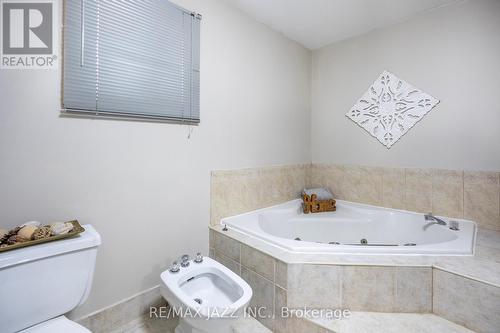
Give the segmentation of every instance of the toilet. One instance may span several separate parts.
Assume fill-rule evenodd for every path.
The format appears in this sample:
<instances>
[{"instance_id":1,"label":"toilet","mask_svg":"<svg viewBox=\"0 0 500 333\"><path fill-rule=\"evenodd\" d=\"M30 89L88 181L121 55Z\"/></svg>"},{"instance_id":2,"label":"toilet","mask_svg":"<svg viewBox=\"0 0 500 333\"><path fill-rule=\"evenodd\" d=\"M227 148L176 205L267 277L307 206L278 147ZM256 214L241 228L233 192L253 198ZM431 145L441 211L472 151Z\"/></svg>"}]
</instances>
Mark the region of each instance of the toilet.
<instances>
[{"instance_id":1,"label":"toilet","mask_svg":"<svg viewBox=\"0 0 500 333\"><path fill-rule=\"evenodd\" d=\"M97 249L101 242L100 236L91 225L83 225L85 231L79 235L74 237L0 253L0 309L0 332L5 333L89 333L89 330L65 317L64 314L74 309L85 302L89 294L91 288L95 264Z\"/></svg>"},{"instance_id":2,"label":"toilet","mask_svg":"<svg viewBox=\"0 0 500 333\"><path fill-rule=\"evenodd\" d=\"M180 267L169 269L161 274L160 292L172 308L179 311L179 325L175 328L175 333L227 333L232 332L232 326L237 319L242 316L252 296L252 289L243 279L223 265L211 258L198 256L195 260L184 260Z\"/></svg>"}]
</instances>

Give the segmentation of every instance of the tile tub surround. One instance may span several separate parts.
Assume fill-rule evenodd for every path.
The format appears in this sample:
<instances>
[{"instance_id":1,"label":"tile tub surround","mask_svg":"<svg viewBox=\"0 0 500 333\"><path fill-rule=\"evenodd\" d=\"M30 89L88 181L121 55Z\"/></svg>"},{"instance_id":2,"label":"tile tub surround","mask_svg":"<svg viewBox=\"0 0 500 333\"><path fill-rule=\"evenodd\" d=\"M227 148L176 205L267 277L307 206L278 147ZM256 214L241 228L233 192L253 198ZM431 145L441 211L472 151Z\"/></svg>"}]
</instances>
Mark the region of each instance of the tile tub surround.
<instances>
[{"instance_id":1,"label":"tile tub surround","mask_svg":"<svg viewBox=\"0 0 500 333\"><path fill-rule=\"evenodd\" d=\"M401 267L379 266L352 266L330 265L292 264L288 266L287 306L291 308L299 308L303 307L314 308L347 309L354 311L396 312L409 313L427 313L432 312L432 269L428 267Z\"/></svg>"},{"instance_id":2,"label":"tile tub surround","mask_svg":"<svg viewBox=\"0 0 500 333\"><path fill-rule=\"evenodd\" d=\"M257 239L232 230L224 231L219 227L210 227L210 247L213 254L224 257L223 251L240 254L240 258L234 260L234 264L248 277L252 271L250 284L255 288L267 291L264 296L259 293L254 301L254 305L271 306L271 285L274 284L274 298L275 314L279 314L280 304L285 304L289 307L334 308L347 308L353 311L367 311L401 313L435 313L442 317L481 333L489 333L492 325L498 327L496 316L500 309L500 233L492 231L479 231L475 256L462 257L403 256L337 255L333 254L317 255L291 253ZM289 319L283 320L278 317L265 323L271 330L271 324L275 331L300 331L289 325L307 326L311 324ZM467 316L455 311L457 304L456 292L462 293L459 303L463 302L476 311ZM245 267L254 265L256 258L266 258L266 266L254 266L255 272ZM269 270L271 260L274 260L274 276L269 279L264 276ZM248 252L243 260L242 247ZM473 317L481 310L479 319ZM455 283L448 276L459 280ZM474 297L475 292L482 297ZM477 323L483 321L482 326Z\"/></svg>"},{"instance_id":3,"label":"tile tub surround","mask_svg":"<svg viewBox=\"0 0 500 333\"><path fill-rule=\"evenodd\" d=\"M323 164L312 164L309 169L308 186L325 186L330 188L336 198L351 201L393 208L420 212L424 213L431 212L437 215L474 220L480 228L500 231L500 172L494 172L426 169L372 167L366 166Z\"/></svg>"},{"instance_id":4,"label":"tile tub surround","mask_svg":"<svg viewBox=\"0 0 500 333\"><path fill-rule=\"evenodd\" d=\"M221 218L238 214L269 206L286 201L297 198L306 184L309 165L290 165L286 166L278 166L222 171L213 171L211 175L211 225L217 225Z\"/></svg>"},{"instance_id":5,"label":"tile tub surround","mask_svg":"<svg viewBox=\"0 0 500 333\"><path fill-rule=\"evenodd\" d=\"M213 243L218 242L224 244L226 239L232 243L231 252L239 254L241 243L245 244L271 256L280 261L287 264L314 264L366 266L393 266L416 267L430 267L439 269L464 276L470 279L500 287L500 232L478 229L475 252L475 256L429 256L381 255L345 254L330 253L326 254L293 253L254 237L232 230L222 231L222 226L210 227L210 240L211 252L214 252ZM227 259L227 255L222 253L228 249L223 248L215 253ZM236 258L237 264L241 263Z\"/></svg>"},{"instance_id":6,"label":"tile tub surround","mask_svg":"<svg viewBox=\"0 0 500 333\"><path fill-rule=\"evenodd\" d=\"M500 289L499 287L468 279L458 275L437 269L433 271L433 286L434 284L433 301L434 313L449 320L481 333L498 333L500 330Z\"/></svg>"},{"instance_id":7,"label":"tile tub surround","mask_svg":"<svg viewBox=\"0 0 500 333\"><path fill-rule=\"evenodd\" d=\"M291 308L307 307L312 308L331 308L335 309L346 308L351 310L397 312L431 312L432 289L432 278L431 267L394 267L372 266L355 266L300 264L287 264L259 250L211 230L213 240L218 240L210 245L216 258L220 258L222 262L229 260L240 269L240 274L252 287L255 292L252 306L265 306L269 309L273 303L273 287L286 292L287 306ZM240 259L234 261L223 254L229 247L233 249L240 248ZM267 327L272 328L270 323L264 323Z\"/></svg>"},{"instance_id":8,"label":"tile tub surround","mask_svg":"<svg viewBox=\"0 0 500 333\"><path fill-rule=\"evenodd\" d=\"M321 164L313 164L309 166L301 166L305 173L304 185L294 177L293 185L282 191L276 188L286 184L281 181L275 183L273 192L286 193L293 198L294 186L298 186L294 193L299 193L302 187L329 187L337 198L345 200L403 209L474 220L479 225L475 256L382 256L291 253L252 237L231 230L223 232L217 222L220 218L269 206L290 199L284 199L266 204L267 197L255 197L243 192L247 189L254 193L265 193L266 183L257 170L213 172L212 177L212 196L217 192L218 197L212 197L212 217L210 230L210 251L213 256L244 277L255 288L268 291L258 295L252 305L274 306L274 314L278 313L279 305L323 307L348 307L354 311L380 311L405 313L434 311L434 301L438 305L439 315L463 325L464 321L457 321L452 312L455 305L451 296L447 298L436 296L437 288L433 281L436 270L459 277L461 282L473 289L486 285L500 291L500 210L500 177L498 172L488 172L376 167ZM263 324L277 332L300 332L300 326L310 327L311 331L324 332L322 328L297 320L284 320L277 317L272 320L260 320ZM497 311L500 301L495 293L490 293L485 311L489 319L491 311ZM327 276L329 289L318 283L304 286L303 282L308 273L312 278ZM477 326L474 320L466 317L466 327L474 327L479 332L490 332L487 326ZM469 305L481 310L485 305L477 299ZM224 206L238 207L238 211L232 214ZM237 192L230 188L240 182ZM279 173L280 167L275 167L273 171ZM270 268L274 259L274 271ZM296 269L302 272L294 276ZM358 290L370 290L364 294Z\"/></svg>"},{"instance_id":9,"label":"tile tub surround","mask_svg":"<svg viewBox=\"0 0 500 333\"><path fill-rule=\"evenodd\" d=\"M300 197L301 190L305 187L328 187L336 198L351 201L398 209L407 210L472 220L482 229L500 231L500 172L495 172L378 167L328 164L312 164L310 165L296 165L220 171L213 171L211 177L211 218L210 225L216 226L222 218L266 207Z\"/></svg>"}]
</instances>

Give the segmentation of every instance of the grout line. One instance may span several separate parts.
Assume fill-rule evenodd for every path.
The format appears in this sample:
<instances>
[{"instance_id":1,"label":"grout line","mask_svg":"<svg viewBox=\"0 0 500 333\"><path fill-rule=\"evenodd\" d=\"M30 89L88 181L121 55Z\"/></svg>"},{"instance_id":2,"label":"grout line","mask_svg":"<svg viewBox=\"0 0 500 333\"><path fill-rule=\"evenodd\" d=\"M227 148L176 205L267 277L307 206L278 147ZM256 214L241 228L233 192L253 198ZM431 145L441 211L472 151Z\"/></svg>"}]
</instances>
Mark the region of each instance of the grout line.
<instances>
[{"instance_id":1,"label":"grout line","mask_svg":"<svg viewBox=\"0 0 500 333\"><path fill-rule=\"evenodd\" d=\"M461 218L464 219L465 213L465 172L466 171L462 170L462 205L462 209Z\"/></svg>"},{"instance_id":2,"label":"grout line","mask_svg":"<svg viewBox=\"0 0 500 333\"><path fill-rule=\"evenodd\" d=\"M403 209L406 209L407 205L407 201L406 197L407 191L407 178L406 180L407 172L407 168L403 168L404 179L403 198L403 205L404 205Z\"/></svg>"},{"instance_id":3,"label":"grout line","mask_svg":"<svg viewBox=\"0 0 500 333\"><path fill-rule=\"evenodd\" d=\"M343 293L344 281L345 271L345 267L340 266L339 269L340 273L338 278L339 280L339 297L340 308L344 308Z\"/></svg>"},{"instance_id":4,"label":"grout line","mask_svg":"<svg viewBox=\"0 0 500 333\"><path fill-rule=\"evenodd\" d=\"M498 219L497 223L500 223L500 172L497 172L497 190L498 198L497 211L497 215Z\"/></svg>"},{"instance_id":5,"label":"grout line","mask_svg":"<svg viewBox=\"0 0 500 333\"><path fill-rule=\"evenodd\" d=\"M436 268L432 267L431 268L431 313L434 313L434 269Z\"/></svg>"},{"instance_id":6,"label":"grout line","mask_svg":"<svg viewBox=\"0 0 500 333\"><path fill-rule=\"evenodd\" d=\"M435 180L434 182L435 170L437 169L431 169L431 213L433 214L437 214L435 213L434 204L434 192Z\"/></svg>"},{"instance_id":7,"label":"grout line","mask_svg":"<svg viewBox=\"0 0 500 333\"><path fill-rule=\"evenodd\" d=\"M469 280L486 285L492 287L496 288L500 288L500 285L477 278L471 276L466 274L457 272L443 267L433 265L431 269L439 270L447 273L452 274L460 278Z\"/></svg>"},{"instance_id":8,"label":"grout line","mask_svg":"<svg viewBox=\"0 0 500 333\"><path fill-rule=\"evenodd\" d=\"M384 201L385 203L384 196L385 198L384 193L384 175L387 170L382 170L381 173L381 188L380 199L379 201L381 206L384 206Z\"/></svg>"}]
</instances>

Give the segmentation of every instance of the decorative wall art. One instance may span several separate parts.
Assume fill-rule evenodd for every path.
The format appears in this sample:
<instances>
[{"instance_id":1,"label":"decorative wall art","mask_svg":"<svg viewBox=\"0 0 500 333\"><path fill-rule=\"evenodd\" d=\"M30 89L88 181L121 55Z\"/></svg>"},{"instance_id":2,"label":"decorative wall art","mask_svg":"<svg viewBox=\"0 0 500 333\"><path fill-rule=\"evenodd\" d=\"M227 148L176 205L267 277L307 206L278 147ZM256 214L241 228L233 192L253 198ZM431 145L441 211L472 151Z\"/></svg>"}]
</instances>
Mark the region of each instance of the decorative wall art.
<instances>
[{"instance_id":1,"label":"decorative wall art","mask_svg":"<svg viewBox=\"0 0 500 333\"><path fill-rule=\"evenodd\" d=\"M349 118L376 138L389 149L395 143L419 121L431 110L439 103L439 100L416 88L388 71L384 71L380 76L354 106L350 110L346 115Z\"/></svg>"}]
</instances>

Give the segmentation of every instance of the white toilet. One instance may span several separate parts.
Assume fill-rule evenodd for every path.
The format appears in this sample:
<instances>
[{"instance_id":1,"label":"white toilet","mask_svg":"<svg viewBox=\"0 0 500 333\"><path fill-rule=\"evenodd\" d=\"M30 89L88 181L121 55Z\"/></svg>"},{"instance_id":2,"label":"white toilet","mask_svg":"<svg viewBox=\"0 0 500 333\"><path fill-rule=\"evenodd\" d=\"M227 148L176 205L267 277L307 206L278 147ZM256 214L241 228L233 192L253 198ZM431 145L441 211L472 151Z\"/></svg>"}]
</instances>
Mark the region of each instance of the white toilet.
<instances>
[{"instance_id":1,"label":"white toilet","mask_svg":"<svg viewBox=\"0 0 500 333\"><path fill-rule=\"evenodd\" d=\"M91 225L84 225L85 232L76 237L0 253L0 332L5 333L89 333L90 331L62 316L86 301L91 288L97 250L101 242L100 236Z\"/></svg>"},{"instance_id":2,"label":"white toilet","mask_svg":"<svg viewBox=\"0 0 500 333\"><path fill-rule=\"evenodd\" d=\"M208 257L204 258L198 255L195 260L190 261L185 258L181 264L182 267L174 267L162 273L160 289L162 295L168 302L171 307L181 311L178 325L174 333L227 333L232 332L232 325L238 317L242 316L252 296L252 289L243 279L223 265Z\"/></svg>"}]
</instances>

